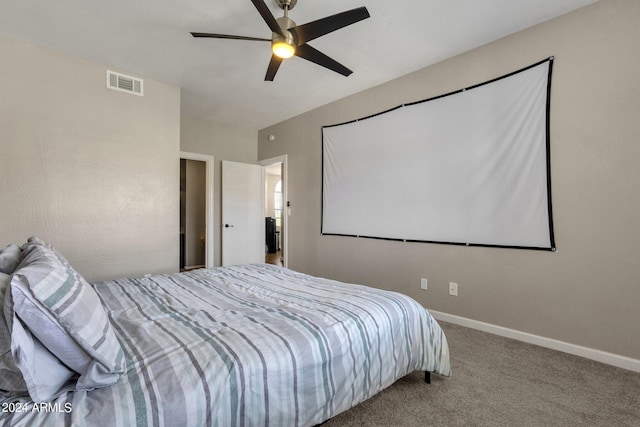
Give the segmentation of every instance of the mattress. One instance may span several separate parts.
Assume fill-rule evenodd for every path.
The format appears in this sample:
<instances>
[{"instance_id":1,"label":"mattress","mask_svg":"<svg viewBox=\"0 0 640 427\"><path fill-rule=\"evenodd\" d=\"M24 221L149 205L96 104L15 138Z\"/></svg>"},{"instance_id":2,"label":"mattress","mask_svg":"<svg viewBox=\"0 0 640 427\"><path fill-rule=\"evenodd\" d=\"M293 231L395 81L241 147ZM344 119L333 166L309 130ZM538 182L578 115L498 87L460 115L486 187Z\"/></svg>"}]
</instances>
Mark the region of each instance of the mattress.
<instances>
[{"instance_id":1,"label":"mattress","mask_svg":"<svg viewBox=\"0 0 640 427\"><path fill-rule=\"evenodd\" d=\"M102 426L303 426L316 425L364 401L415 370L427 371L446 376L450 375L449 351L445 335L437 323L421 305L403 294L315 277L272 265L256 264L197 270L190 272L123 279L91 284L105 308L125 357L126 370L115 384L91 390L65 392L51 402L34 403L27 397L0 397L0 425L49 426L81 425Z\"/></svg>"}]
</instances>

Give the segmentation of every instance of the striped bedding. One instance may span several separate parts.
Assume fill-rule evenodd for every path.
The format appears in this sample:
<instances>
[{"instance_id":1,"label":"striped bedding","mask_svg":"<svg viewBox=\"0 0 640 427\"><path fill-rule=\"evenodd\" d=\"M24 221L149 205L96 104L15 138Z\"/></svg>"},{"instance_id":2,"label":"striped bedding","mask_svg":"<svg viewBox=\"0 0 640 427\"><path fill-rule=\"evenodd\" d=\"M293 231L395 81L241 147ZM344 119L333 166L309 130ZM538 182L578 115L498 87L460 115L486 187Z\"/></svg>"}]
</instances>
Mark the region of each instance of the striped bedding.
<instances>
[{"instance_id":1,"label":"striped bedding","mask_svg":"<svg viewBox=\"0 0 640 427\"><path fill-rule=\"evenodd\" d=\"M314 277L272 265L256 264L103 282L92 285L102 300L125 354L126 372L115 385L90 391L67 392L48 404L35 405L27 400L0 398L0 425L47 426L80 425L107 426L312 426L327 420L372 396L415 369L449 376L450 368L446 337L434 319L417 302L401 294Z\"/></svg>"}]
</instances>

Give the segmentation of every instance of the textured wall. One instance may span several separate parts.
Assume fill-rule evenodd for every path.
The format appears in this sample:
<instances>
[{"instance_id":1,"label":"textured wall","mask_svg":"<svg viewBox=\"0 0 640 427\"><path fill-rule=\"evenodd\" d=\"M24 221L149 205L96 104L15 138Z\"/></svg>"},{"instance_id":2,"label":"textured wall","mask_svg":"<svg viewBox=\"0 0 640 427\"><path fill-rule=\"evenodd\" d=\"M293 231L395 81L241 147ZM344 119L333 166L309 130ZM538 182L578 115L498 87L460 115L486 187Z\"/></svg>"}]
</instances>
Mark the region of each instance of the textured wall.
<instances>
[{"instance_id":1,"label":"textured wall","mask_svg":"<svg viewBox=\"0 0 640 427\"><path fill-rule=\"evenodd\" d=\"M89 281L159 272L177 271L178 267L179 211L179 160L180 93L178 88L146 79L144 98L107 89L105 83L106 66L0 36L0 95L0 245L24 241L31 235L37 235L55 245Z\"/></svg>"},{"instance_id":2,"label":"textured wall","mask_svg":"<svg viewBox=\"0 0 640 427\"><path fill-rule=\"evenodd\" d=\"M259 132L259 159L288 154L290 199L292 204L289 239L291 267L305 272L399 291L415 297L428 308L591 348L640 359L640 263L640 167L640 140L639 27L640 2L633 0L605 0L369 90L312 111ZM395 242L320 235L321 195L321 127L373 114L403 103L424 99L473 85L534 63L554 54L555 58L551 110L551 150L554 215L558 253ZM452 297L447 293L449 281L459 282L459 297ZM420 291L420 277L429 278L429 291ZM267 141L269 133L277 136L274 142Z\"/></svg>"}]
</instances>

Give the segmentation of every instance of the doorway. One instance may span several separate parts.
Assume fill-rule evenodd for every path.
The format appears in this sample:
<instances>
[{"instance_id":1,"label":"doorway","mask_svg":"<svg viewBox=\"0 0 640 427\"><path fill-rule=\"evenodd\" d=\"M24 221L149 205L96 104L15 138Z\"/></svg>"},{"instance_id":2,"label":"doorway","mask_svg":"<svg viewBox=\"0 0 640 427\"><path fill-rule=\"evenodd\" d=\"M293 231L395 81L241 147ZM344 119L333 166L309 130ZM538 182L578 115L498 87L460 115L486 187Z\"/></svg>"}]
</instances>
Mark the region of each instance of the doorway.
<instances>
[{"instance_id":1,"label":"doorway","mask_svg":"<svg viewBox=\"0 0 640 427\"><path fill-rule=\"evenodd\" d=\"M286 155L277 157L260 161L259 164L263 166L265 187L265 204L264 208L265 214L265 262L271 264L288 267L288 217L287 170Z\"/></svg>"},{"instance_id":2,"label":"doorway","mask_svg":"<svg viewBox=\"0 0 640 427\"><path fill-rule=\"evenodd\" d=\"M180 152L180 159L180 258L179 262L180 270L188 270L196 268L210 268L214 266L213 236L213 156L184 152Z\"/></svg>"}]
</instances>

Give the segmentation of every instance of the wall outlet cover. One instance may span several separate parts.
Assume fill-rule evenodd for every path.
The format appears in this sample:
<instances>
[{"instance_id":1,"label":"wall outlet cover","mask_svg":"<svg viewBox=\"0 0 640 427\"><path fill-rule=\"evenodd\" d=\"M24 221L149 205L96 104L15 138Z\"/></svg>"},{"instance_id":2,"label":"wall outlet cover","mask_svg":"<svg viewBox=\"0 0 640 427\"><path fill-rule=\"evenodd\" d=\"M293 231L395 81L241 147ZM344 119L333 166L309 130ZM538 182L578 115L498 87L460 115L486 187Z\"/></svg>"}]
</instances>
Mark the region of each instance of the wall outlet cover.
<instances>
[{"instance_id":1,"label":"wall outlet cover","mask_svg":"<svg viewBox=\"0 0 640 427\"><path fill-rule=\"evenodd\" d=\"M453 282L449 282L449 294L453 296L458 296L458 284Z\"/></svg>"}]
</instances>

